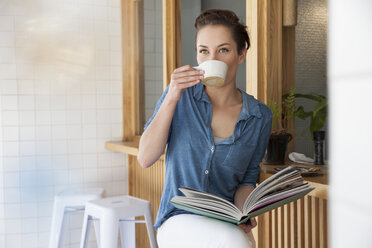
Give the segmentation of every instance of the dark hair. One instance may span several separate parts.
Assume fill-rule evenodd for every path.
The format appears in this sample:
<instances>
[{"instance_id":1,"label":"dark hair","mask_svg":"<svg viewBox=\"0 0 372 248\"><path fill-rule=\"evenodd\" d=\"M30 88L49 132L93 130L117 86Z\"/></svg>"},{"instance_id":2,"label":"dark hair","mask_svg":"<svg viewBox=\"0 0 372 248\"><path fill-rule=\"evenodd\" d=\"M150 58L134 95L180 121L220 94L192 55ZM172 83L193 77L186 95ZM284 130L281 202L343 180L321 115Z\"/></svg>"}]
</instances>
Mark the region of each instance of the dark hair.
<instances>
[{"instance_id":1,"label":"dark hair","mask_svg":"<svg viewBox=\"0 0 372 248\"><path fill-rule=\"evenodd\" d=\"M239 19L233 11L220 9L210 9L202 12L196 19L194 25L196 29L196 35L200 29L207 25L222 25L227 27L231 29L232 34L233 38L237 45L237 49L239 54L243 49L249 49L250 45L250 41L246 25L242 24Z\"/></svg>"}]
</instances>

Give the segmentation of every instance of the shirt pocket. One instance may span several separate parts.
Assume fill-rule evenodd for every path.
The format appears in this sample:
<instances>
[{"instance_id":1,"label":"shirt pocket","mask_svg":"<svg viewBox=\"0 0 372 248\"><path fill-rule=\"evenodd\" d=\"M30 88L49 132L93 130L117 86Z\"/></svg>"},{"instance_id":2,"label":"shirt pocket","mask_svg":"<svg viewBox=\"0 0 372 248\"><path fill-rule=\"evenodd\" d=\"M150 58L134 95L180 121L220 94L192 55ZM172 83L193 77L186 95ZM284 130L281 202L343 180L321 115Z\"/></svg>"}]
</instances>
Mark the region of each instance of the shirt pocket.
<instances>
[{"instance_id":1,"label":"shirt pocket","mask_svg":"<svg viewBox=\"0 0 372 248\"><path fill-rule=\"evenodd\" d=\"M216 162L224 169L228 169L234 171L234 173L241 175L245 173L249 165L256 147L254 144L240 142L239 140L234 143L226 145L216 145Z\"/></svg>"}]
</instances>

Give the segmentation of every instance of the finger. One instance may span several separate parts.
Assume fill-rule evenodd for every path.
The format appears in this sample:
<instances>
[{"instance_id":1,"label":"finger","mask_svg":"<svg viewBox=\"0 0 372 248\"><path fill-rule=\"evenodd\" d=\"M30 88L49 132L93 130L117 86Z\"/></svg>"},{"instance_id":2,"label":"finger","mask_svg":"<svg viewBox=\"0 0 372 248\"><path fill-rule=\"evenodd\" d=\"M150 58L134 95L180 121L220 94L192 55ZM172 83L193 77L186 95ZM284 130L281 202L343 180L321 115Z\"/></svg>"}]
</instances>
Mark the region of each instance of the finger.
<instances>
[{"instance_id":1,"label":"finger","mask_svg":"<svg viewBox=\"0 0 372 248\"><path fill-rule=\"evenodd\" d=\"M257 222L255 218L250 218L250 224L252 227L252 228L256 226L257 226Z\"/></svg>"},{"instance_id":2,"label":"finger","mask_svg":"<svg viewBox=\"0 0 372 248\"><path fill-rule=\"evenodd\" d=\"M201 80L198 80L194 81L185 83L179 84L179 88L182 89L188 88L193 86L201 82L199 81Z\"/></svg>"},{"instance_id":3,"label":"finger","mask_svg":"<svg viewBox=\"0 0 372 248\"><path fill-rule=\"evenodd\" d=\"M200 80L204 77L200 76L188 76L190 77L185 77L177 79L172 79L173 83L178 84L186 83L198 80Z\"/></svg>"},{"instance_id":4,"label":"finger","mask_svg":"<svg viewBox=\"0 0 372 248\"><path fill-rule=\"evenodd\" d=\"M204 71L194 70L190 70L192 71L186 71L174 73L172 73L171 78L172 79L176 79L185 77L194 76L202 76L204 73Z\"/></svg>"},{"instance_id":5,"label":"finger","mask_svg":"<svg viewBox=\"0 0 372 248\"><path fill-rule=\"evenodd\" d=\"M177 68L172 72L176 73L190 70L193 69L191 70L195 70L192 66L188 65L183 65L185 66L182 66L178 68Z\"/></svg>"}]
</instances>

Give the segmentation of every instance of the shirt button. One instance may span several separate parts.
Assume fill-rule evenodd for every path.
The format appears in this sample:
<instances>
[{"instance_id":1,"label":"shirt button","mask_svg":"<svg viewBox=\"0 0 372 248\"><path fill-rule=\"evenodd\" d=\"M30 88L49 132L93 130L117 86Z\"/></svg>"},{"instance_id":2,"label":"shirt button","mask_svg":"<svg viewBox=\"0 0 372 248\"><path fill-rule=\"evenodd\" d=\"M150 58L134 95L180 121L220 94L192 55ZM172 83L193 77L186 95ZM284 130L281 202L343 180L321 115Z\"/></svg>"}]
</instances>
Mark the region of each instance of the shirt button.
<instances>
[{"instance_id":1,"label":"shirt button","mask_svg":"<svg viewBox=\"0 0 372 248\"><path fill-rule=\"evenodd\" d=\"M206 176L209 172L208 170L205 170L205 171Z\"/></svg>"},{"instance_id":2,"label":"shirt button","mask_svg":"<svg viewBox=\"0 0 372 248\"><path fill-rule=\"evenodd\" d=\"M211 147L211 151L213 154L214 150L214 146Z\"/></svg>"}]
</instances>

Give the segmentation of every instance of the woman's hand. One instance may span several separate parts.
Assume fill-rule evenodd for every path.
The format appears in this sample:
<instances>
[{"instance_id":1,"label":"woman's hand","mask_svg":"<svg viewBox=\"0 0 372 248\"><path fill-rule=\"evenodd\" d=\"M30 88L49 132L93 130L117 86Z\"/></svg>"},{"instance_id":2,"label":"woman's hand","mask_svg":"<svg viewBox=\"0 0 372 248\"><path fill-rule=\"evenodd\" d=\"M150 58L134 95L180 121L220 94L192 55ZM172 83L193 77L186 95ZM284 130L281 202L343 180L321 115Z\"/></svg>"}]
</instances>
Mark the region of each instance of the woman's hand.
<instances>
[{"instance_id":1,"label":"woman's hand","mask_svg":"<svg viewBox=\"0 0 372 248\"><path fill-rule=\"evenodd\" d=\"M185 89L193 86L199 83L200 81L203 77L204 71L194 69L194 68L189 65L186 65L175 69L171 75L171 80L169 90L167 96L168 97L169 95L170 100L172 100L178 102L178 101L181 97L181 96Z\"/></svg>"},{"instance_id":2,"label":"woman's hand","mask_svg":"<svg viewBox=\"0 0 372 248\"><path fill-rule=\"evenodd\" d=\"M255 218L250 218L249 222L246 223L248 224L240 224L239 227L243 229L245 233L249 234L247 233L251 232L252 229L257 226L257 222L256 222Z\"/></svg>"}]
</instances>

